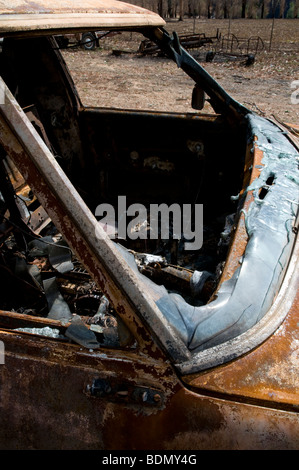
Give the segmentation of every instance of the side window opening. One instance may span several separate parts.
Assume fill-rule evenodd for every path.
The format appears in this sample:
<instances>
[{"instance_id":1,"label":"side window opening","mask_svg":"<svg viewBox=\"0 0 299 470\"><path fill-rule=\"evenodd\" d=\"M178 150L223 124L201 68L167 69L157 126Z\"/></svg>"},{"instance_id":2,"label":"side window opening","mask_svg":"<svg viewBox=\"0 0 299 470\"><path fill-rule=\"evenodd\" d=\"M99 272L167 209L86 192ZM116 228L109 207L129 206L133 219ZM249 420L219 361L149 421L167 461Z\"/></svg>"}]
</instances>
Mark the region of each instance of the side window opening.
<instances>
[{"instance_id":1,"label":"side window opening","mask_svg":"<svg viewBox=\"0 0 299 470\"><path fill-rule=\"evenodd\" d=\"M53 55L53 62L44 60L44 49L38 45L40 63L35 64L42 78L47 75L52 100L45 98L40 81L23 93L16 87L22 107L26 108L34 126L90 210L95 215L98 201L116 208L119 195L124 195L129 205L138 202L147 210L150 205L163 203L194 206L198 201L204 206L203 243L195 253L180 251L184 239L174 236L166 240L160 233L154 241L132 236L127 240L120 234L111 252L114 258L119 255L127 264L137 280L132 290L145 321L159 337L159 333L167 347L170 333L173 347L178 337L178 349L196 354L235 338L252 327L271 305L283 276L292 242L289 237L282 264L280 246L284 246L285 226L280 205L284 203L277 192L285 189L274 148L265 155L270 160L270 172L260 164L262 177L252 182L253 200L245 220L250 247L245 264L242 252L233 276L218 286L245 199L250 191L246 182L251 173L253 142L247 132L254 128L260 142L271 132L278 140L282 138L276 129L261 125L257 117L247 116L235 128L223 116L175 115L81 107L73 89ZM16 300L11 289L9 302L2 296L0 308L37 318L60 322L59 335L92 350L102 345L110 347L136 347L135 342L105 297L73 254L26 184L15 179L14 169L4 153L0 207L3 226L1 265L3 285L7 286L9 277L18 283L18 291L26 297L22 305L13 304ZM265 234L278 221L282 228L275 246L280 263L264 249ZM250 271L260 274L258 296L246 298ZM138 233L140 224L151 228L147 216L136 224L134 211L127 214L127 227ZM294 216L289 193L287 198L288 230ZM124 293L127 287L115 272L116 278ZM277 208L269 219L268 206ZM293 161L288 159L288 173L292 172ZM121 223L119 219L113 228L119 231ZM53 75L48 76L43 68L44 64ZM175 221L169 228L175 236ZM290 148L286 156L295 154ZM266 226L264 217L272 222Z\"/></svg>"}]
</instances>

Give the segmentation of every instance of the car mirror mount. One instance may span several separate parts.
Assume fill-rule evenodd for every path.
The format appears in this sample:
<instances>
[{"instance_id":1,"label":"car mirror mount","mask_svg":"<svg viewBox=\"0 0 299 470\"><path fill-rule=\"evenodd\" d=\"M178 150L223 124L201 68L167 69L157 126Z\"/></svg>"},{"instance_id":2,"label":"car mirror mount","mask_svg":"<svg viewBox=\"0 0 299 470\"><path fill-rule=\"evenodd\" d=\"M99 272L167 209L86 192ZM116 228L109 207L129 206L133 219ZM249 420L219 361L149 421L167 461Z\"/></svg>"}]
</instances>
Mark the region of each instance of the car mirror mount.
<instances>
[{"instance_id":1,"label":"car mirror mount","mask_svg":"<svg viewBox=\"0 0 299 470\"><path fill-rule=\"evenodd\" d=\"M202 110L204 106L205 102L205 98L206 98L204 90L197 84L196 83L193 89L191 105L193 109L198 110Z\"/></svg>"}]
</instances>

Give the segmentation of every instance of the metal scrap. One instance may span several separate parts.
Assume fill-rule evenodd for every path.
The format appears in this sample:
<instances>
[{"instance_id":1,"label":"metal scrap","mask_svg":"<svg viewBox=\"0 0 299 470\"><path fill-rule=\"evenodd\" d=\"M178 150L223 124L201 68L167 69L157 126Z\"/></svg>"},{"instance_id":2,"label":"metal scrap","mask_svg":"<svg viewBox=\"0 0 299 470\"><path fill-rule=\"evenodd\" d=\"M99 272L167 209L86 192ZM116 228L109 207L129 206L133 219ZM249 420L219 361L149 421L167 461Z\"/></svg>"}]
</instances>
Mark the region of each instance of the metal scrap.
<instances>
[{"instance_id":1,"label":"metal scrap","mask_svg":"<svg viewBox=\"0 0 299 470\"><path fill-rule=\"evenodd\" d=\"M104 323L107 315L109 304L109 303L108 299L104 296L102 296L98 310L96 314L90 319L89 323L94 324L101 322Z\"/></svg>"},{"instance_id":2,"label":"metal scrap","mask_svg":"<svg viewBox=\"0 0 299 470\"><path fill-rule=\"evenodd\" d=\"M211 273L207 271L200 271L169 264L164 256L142 253L135 253L133 252L137 266L140 272L157 283L171 290L175 290L179 292L184 292L185 296L191 296L192 299L198 299L207 300L211 294L215 286L215 276Z\"/></svg>"},{"instance_id":3,"label":"metal scrap","mask_svg":"<svg viewBox=\"0 0 299 470\"><path fill-rule=\"evenodd\" d=\"M212 43L214 39L218 40L219 34L218 29L215 37L206 37L205 33L179 35L180 44L186 49L191 49L203 47L204 45ZM138 51L140 53L143 55L161 54L161 50L159 46L152 41L148 40L143 40L140 44Z\"/></svg>"},{"instance_id":4,"label":"metal scrap","mask_svg":"<svg viewBox=\"0 0 299 470\"><path fill-rule=\"evenodd\" d=\"M13 191L17 194L13 225L11 219L4 219L3 228L1 235L2 248L0 270L0 280L6 294L2 296L1 307L27 315L28 319L39 316L48 320L58 322L62 327L55 332L52 327L37 328L33 326L20 328L16 330L25 333L69 339L76 343L88 348L97 348L100 344L96 337L101 338L101 344L118 342L117 322L111 311L108 300L100 291L85 269L83 271L68 245L48 217L45 224L40 224L33 220L34 214L40 215L43 208L38 204L37 209L31 210L30 205L34 201L38 202L27 185L25 187L12 165L4 164L2 168L2 179L7 182L4 193L1 197L4 214L10 203L14 202ZM18 297L15 302L11 302L12 292L15 288L18 292ZM63 333L66 326L65 336Z\"/></svg>"},{"instance_id":5,"label":"metal scrap","mask_svg":"<svg viewBox=\"0 0 299 470\"><path fill-rule=\"evenodd\" d=\"M72 262L72 253L67 244L63 239L58 243L49 245L48 249L49 251L49 260L54 269L61 273L67 272L72 270L74 266Z\"/></svg>"},{"instance_id":6,"label":"metal scrap","mask_svg":"<svg viewBox=\"0 0 299 470\"><path fill-rule=\"evenodd\" d=\"M66 329L65 336L84 347L91 349L96 349L100 347L100 345L96 338L95 333L89 329L78 315L74 315L72 319L70 326Z\"/></svg>"},{"instance_id":7,"label":"metal scrap","mask_svg":"<svg viewBox=\"0 0 299 470\"><path fill-rule=\"evenodd\" d=\"M212 48L206 55L206 62L212 62L216 56L223 57L227 59L234 60L244 60L244 65L248 66L253 65L255 61L255 57L257 53L265 49L264 43L261 37L239 38L235 35L230 33L226 36L220 36L214 44Z\"/></svg>"},{"instance_id":8,"label":"metal scrap","mask_svg":"<svg viewBox=\"0 0 299 470\"><path fill-rule=\"evenodd\" d=\"M14 331L18 331L20 332L32 334L49 337L54 338L63 338L63 336L60 332L59 329L47 327L39 328L29 328L23 327L25 328L18 328L14 329Z\"/></svg>"},{"instance_id":9,"label":"metal scrap","mask_svg":"<svg viewBox=\"0 0 299 470\"><path fill-rule=\"evenodd\" d=\"M58 289L55 277L53 277L43 281L44 290L45 292L48 304L49 310L48 318L59 320L63 324L68 323L72 317L72 314L67 303L66 303Z\"/></svg>"}]
</instances>

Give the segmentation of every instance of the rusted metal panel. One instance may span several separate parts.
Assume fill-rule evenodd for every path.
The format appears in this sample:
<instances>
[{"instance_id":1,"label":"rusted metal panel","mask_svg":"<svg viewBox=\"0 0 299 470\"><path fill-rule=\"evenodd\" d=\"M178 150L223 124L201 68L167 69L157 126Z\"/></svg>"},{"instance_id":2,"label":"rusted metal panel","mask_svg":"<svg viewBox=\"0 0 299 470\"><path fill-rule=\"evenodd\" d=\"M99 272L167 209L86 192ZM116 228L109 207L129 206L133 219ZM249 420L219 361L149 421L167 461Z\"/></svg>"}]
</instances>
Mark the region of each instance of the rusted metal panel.
<instances>
[{"instance_id":1,"label":"rusted metal panel","mask_svg":"<svg viewBox=\"0 0 299 470\"><path fill-rule=\"evenodd\" d=\"M170 405L164 415L164 427L167 437L161 442L165 449L173 449L232 450L298 449L298 429L299 421L297 413L265 408L249 404L212 397L207 397L182 389L172 397ZM176 426L181 430L172 436L166 421L173 423L173 430Z\"/></svg>"},{"instance_id":2,"label":"rusted metal panel","mask_svg":"<svg viewBox=\"0 0 299 470\"><path fill-rule=\"evenodd\" d=\"M112 0L88 0L83 3L78 0L69 0L57 1L43 0L35 2L29 2L21 0L7 1L0 1L0 31L2 36L8 33L25 32L43 32L46 34L53 34L53 31L66 30L95 29L116 28L121 26L122 28L163 26L165 23L163 19L155 13L144 9L140 7Z\"/></svg>"},{"instance_id":3,"label":"rusted metal panel","mask_svg":"<svg viewBox=\"0 0 299 470\"><path fill-rule=\"evenodd\" d=\"M0 439L1 447L7 449L77 449L118 450L149 449L153 450L242 449L299 449L299 413L290 412L197 394L184 388L176 379L171 368L161 361L154 361L134 353L124 355L122 351L98 351L92 355L74 345L60 345L48 339L27 337L2 331L0 337L6 344L6 364L1 366L1 420ZM123 393L109 394L109 385L117 389ZM157 398L146 402L145 391ZM137 397L124 393L136 390Z\"/></svg>"},{"instance_id":4,"label":"rusted metal panel","mask_svg":"<svg viewBox=\"0 0 299 470\"><path fill-rule=\"evenodd\" d=\"M146 443L148 427L141 421L155 422L158 413L163 411L171 396L180 388L170 366L164 361L153 360L137 352L100 350L92 353L72 344L59 343L59 341L23 333L2 331L1 339L5 344L5 364L1 366L1 421L0 442L1 448L44 449L106 449L130 446L129 442ZM128 426L128 432L117 432L132 421L132 426ZM111 389L101 388L99 381L105 382ZM11 391L20 399L12 399ZM11 387L3 386L10 383Z\"/></svg>"},{"instance_id":5,"label":"rusted metal panel","mask_svg":"<svg viewBox=\"0 0 299 470\"><path fill-rule=\"evenodd\" d=\"M224 396L242 400L246 399L258 403L266 403L271 406L297 410L299 403L298 391L299 383L299 368L298 355L299 333L298 327L299 319L299 293L298 289L299 277L298 264L294 263L293 268L293 277L286 276L282 289L269 313L285 319L277 324L276 331L259 346L235 361L199 375L190 376L184 378L189 385L199 390L213 392ZM292 258L298 257L299 245L298 239ZM242 341L246 343L246 334ZM261 333L262 335L262 325L260 325Z\"/></svg>"}]
</instances>

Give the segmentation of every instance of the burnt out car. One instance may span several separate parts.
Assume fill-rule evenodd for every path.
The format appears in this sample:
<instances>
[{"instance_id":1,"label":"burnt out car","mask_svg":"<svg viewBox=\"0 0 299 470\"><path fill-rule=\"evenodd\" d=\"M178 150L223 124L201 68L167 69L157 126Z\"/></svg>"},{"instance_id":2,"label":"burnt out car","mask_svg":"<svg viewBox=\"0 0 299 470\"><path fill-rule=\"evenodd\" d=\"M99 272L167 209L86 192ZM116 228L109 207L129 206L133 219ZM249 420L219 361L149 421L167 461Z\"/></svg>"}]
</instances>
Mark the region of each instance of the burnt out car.
<instances>
[{"instance_id":1,"label":"burnt out car","mask_svg":"<svg viewBox=\"0 0 299 470\"><path fill-rule=\"evenodd\" d=\"M0 327L1 353L0 376L0 448L5 449L295 449L299 448L299 360L299 317L297 216L299 195L298 150L289 133L269 120L261 118L230 97L180 44L177 35L168 33L160 16L135 6L109 0L17 2L0 1L0 35L4 38L1 56L0 142L1 146L0 250ZM93 31L136 31L157 43L158 47L195 81L192 101L197 113L185 114L84 107L53 36ZM208 115L199 111L206 97L216 113Z\"/></svg>"}]
</instances>

